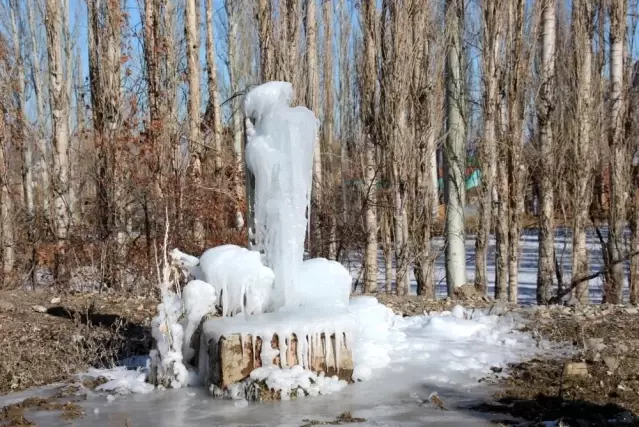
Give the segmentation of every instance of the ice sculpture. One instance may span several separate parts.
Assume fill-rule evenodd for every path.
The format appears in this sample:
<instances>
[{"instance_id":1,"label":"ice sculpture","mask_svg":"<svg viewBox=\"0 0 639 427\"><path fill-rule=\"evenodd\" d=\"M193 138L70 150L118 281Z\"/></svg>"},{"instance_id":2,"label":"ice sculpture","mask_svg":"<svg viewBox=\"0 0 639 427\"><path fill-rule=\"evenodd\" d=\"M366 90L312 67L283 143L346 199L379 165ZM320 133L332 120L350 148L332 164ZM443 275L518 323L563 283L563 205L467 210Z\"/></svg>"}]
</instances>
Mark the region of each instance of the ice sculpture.
<instances>
[{"instance_id":1,"label":"ice sculpture","mask_svg":"<svg viewBox=\"0 0 639 427\"><path fill-rule=\"evenodd\" d=\"M355 319L348 307L352 279L347 270L339 263L321 258L304 261L304 244L308 223L307 216L312 185L312 169L314 146L317 142L318 122L313 113L305 107L289 107L294 91L288 82L269 82L254 88L245 95L243 106L246 134L245 154L248 180L251 184L249 194L249 236L252 241L251 250L233 245L223 245L205 251L200 258L185 254L176 249L169 253L174 263L195 279L186 286L182 303L183 316L178 315L174 296L161 307L173 307L170 315L160 313L154 320L154 336L163 346L154 351L154 365L162 367L161 358L168 356L181 362L170 367L192 363L198 367L200 379L206 381L208 375L209 347L225 337L239 334L243 353L245 337L250 337L252 346L247 347L255 354L256 338L269 344L274 336L279 337L275 356L267 346L262 349L262 370L252 376L262 378L267 372L271 382L278 368L272 361L277 357L282 368L286 368L293 344L296 352L293 358L304 369L310 368L322 356L326 366L331 359L338 370L343 358L340 353L348 343L356 326ZM200 324L213 305L219 307L223 318L205 321L199 331L199 352L194 349L194 324ZM161 381L173 387L186 385L188 380L185 369L166 369L180 372L180 377ZM162 330L170 330L179 343L163 340ZM174 354L181 346L184 354Z\"/></svg>"}]
</instances>

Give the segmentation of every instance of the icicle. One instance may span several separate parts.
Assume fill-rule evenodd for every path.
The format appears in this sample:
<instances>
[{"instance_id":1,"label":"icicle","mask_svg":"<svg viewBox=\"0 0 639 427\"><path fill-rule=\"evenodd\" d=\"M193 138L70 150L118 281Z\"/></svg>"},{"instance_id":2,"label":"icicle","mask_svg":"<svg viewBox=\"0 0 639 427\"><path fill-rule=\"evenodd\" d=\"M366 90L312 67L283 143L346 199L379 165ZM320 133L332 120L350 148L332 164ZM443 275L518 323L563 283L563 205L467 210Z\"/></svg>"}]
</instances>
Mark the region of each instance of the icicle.
<instances>
[{"instance_id":1,"label":"icicle","mask_svg":"<svg viewBox=\"0 0 639 427\"><path fill-rule=\"evenodd\" d=\"M340 363L341 347L342 337L342 333L338 326L335 331L335 361L337 373L339 374Z\"/></svg>"},{"instance_id":2,"label":"icicle","mask_svg":"<svg viewBox=\"0 0 639 427\"><path fill-rule=\"evenodd\" d=\"M251 334L250 337L251 337L252 347L253 366L255 366L256 352L256 338L254 334Z\"/></svg>"}]
</instances>

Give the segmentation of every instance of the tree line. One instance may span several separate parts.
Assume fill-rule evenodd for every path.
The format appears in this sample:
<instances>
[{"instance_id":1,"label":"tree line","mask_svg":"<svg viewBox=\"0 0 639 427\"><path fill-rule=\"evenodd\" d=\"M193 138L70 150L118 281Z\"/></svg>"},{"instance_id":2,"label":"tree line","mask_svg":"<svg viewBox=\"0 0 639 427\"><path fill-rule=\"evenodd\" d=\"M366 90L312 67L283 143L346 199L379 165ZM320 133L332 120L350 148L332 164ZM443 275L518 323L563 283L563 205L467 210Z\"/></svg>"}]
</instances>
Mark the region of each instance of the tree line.
<instances>
[{"instance_id":1,"label":"tree line","mask_svg":"<svg viewBox=\"0 0 639 427\"><path fill-rule=\"evenodd\" d=\"M412 271L420 295L435 297L435 260L444 253L448 294L467 284L466 238L475 239L474 289L486 293L488 264L495 262L495 299L516 302L523 228L538 231L537 302L548 303L567 295L581 302L589 302L589 278L603 279L603 302L619 303L627 280L632 304L639 304L639 172L636 153L639 146L638 0L219 0L1 0L0 5L0 200L2 283L38 283L40 273L47 270L60 287L81 268L91 266L104 285L140 291L153 280L155 247L162 239L166 219L171 223L170 244L195 252L220 243L247 243L247 199L243 161L244 121L240 111L241 95L254 85L271 80L291 81L296 91L295 103L308 106L320 120L320 136L315 153L307 245L311 255L344 260L354 253L362 253L362 290L410 294ZM555 248L557 229L570 229L572 280L566 282ZM594 230L603 258L602 270L591 273L587 230ZM468 174L478 172L479 185L467 188Z\"/></svg>"}]
</instances>

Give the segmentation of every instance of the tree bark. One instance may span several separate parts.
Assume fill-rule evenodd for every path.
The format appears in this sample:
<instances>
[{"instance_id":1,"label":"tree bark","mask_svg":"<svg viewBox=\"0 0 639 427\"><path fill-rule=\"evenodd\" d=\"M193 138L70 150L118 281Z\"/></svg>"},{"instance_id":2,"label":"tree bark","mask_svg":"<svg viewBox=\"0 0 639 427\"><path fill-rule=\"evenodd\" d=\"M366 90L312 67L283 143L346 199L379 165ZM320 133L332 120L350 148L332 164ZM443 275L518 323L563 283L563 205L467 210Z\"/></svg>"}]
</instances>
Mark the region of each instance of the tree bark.
<instances>
[{"instance_id":1,"label":"tree bark","mask_svg":"<svg viewBox=\"0 0 639 427\"><path fill-rule=\"evenodd\" d=\"M612 262L621 258L624 254L623 241L623 233L626 221L626 211L630 158L627 147L627 142L623 139L624 105L623 83L627 0L612 0L610 4L610 71L611 87L610 91L611 109L609 138L610 152L610 196L609 207L608 262ZM618 304L622 302L625 277L623 263L613 264L604 288L603 302Z\"/></svg>"},{"instance_id":2,"label":"tree bark","mask_svg":"<svg viewBox=\"0 0 639 427\"><path fill-rule=\"evenodd\" d=\"M273 68L274 64L273 57L272 34L272 23L271 0L258 0L257 16L258 28L258 38L260 49L260 79L263 83L275 79L275 74Z\"/></svg>"},{"instance_id":3,"label":"tree bark","mask_svg":"<svg viewBox=\"0 0 639 427\"><path fill-rule=\"evenodd\" d=\"M553 184L554 162L554 145L552 129L552 110L554 102L555 72L556 0L544 0L542 14L542 28L541 53L542 59L541 80L541 90L537 112L540 132L539 148L541 161L539 190L541 207L541 212L539 222L539 258L537 288L537 304L544 304L548 302L553 285L553 278L555 270L554 257L554 193Z\"/></svg>"},{"instance_id":4,"label":"tree bark","mask_svg":"<svg viewBox=\"0 0 639 427\"><path fill-rule=\"evenodd\" d=\"M213 125L211 141L214 148L214 166L216 174L220 174L222 170L222 131L220 107L220 99L218 90L217 75L217 65L215 56L214 23L213 16L214 4L214 0L207 0L206 13L206 32L207 36L206 55L207 70L208 102L207 111L211 111L213 116ZM261 5L265 0L260 0ZM260 29L262 28L260 23Z\"/></svg>"},{"instance_id":5,"label":"tree bark","mask_svg":"<svg viewBox=\"0 0 639 427\"><path fill-rule=\"evenodd\" d=\"M317 29L316 6L315 0L306 0L306 61L308 81L306 93L306 106L319 118L319 73L317 51ZM311 197L311 214L309 226L311 231L312 238L309 245L311 254L315 257L321 256L323 251L324 243L322 239L322 225L320 220L322 213L322 202L323 198L322 191L322 151L321 142L318 131L318 137L315 143L313 159L313 178Z\"/></svg>"},{"instance_id":6,"label":"tree bark","mask_svg":"<svg viewBox=\"0 0 639 427\"><path fill-rule=\"evenodd\" d=\"M191 158L190 173L193 189L197 193L201 190L202 180L203 147L200 135L200 74L198 25L196 0L186 0L185 24L187 63L187 77L189 89L189 94L187 107L189 135L189 149ZM193 234L195 242L199 247L203 247L205 240L205 231L200 212L195 212L193 220Z\"/></svg>"},{"instance_id":7,"label":"tree bark","mask_svg":"<svg viewBox=\"0 0 639 427\"><path fill-rule=\"evenodd\" d=\"M236 209L236 228L239 230L243 228L244 220L241 205L244 198L242 180L244 170L242 156L243 127L240 113L238 108L239 104L237 99L233 101L234 113L232 118L233 140L233 149L235 168L235 194L237 202ZM226 0L226 7L229 21L228 30L228 55L231 91L235 94L239 89L239 72L237 64L237 52L238 48L237 31L239 16L239 10L237 10L237 2L233 0Z\"/></svg>"},{"instance_id":8,"label":"tree bark","mask_svg":"<svg viewBox=\"0 0 639 427\"><path fill-rule=\"evenodd\" d=\"M24 64L22 50L22 27L20 15L20 7L17 0L10 0L11 29L14 53L16 63L14 79L15 83L14 91L17 102L17 117L18 143L20 144L22 157L22 180L23 196L29 231L32 231L32 224L35 214L35 206L34 197L32 149L31 142L27 135L26 101Z\"/></svg>"},{"instance_id":9,"label":"tree bark","mask_svg":"<svg viewBox=\"0 0 639 427\"><path fill-rule=\"evenodd\" d=\"M378 231L376 201L376 193L375 182L377 165L375 153L374 131L375 109L375 96L377 76L376 57L376 33L375 29L376 13L376 2L372 0L363 0L362 5L363 20L364 56L361 111L365 137L364 157L365 161L364 172L364 216L366 239L364 257L364 271L365 291L370 292L377 292L378 288L377 281L377 254L378 250L377 235Z\"/></svg>"},{"instance_id":10,"label":"tree bark","mask_svg":"<svg viewBox=\"0 0 639 427\"><path fill-rule=\"evenodd\" d=\"M49 158L45 136L45 126L46 122L43 78L40 63L40 59L39 44L36 37L37 31L35 20L36 3L34 0L30 0L27 9L30 32L31 58L34 92L36 99L36 125L37 133L38 167L40 175L42 210L46 219L50 218L50 202L51 196L49 170Z\"/></svg>"},{"instance_id":11,"label":"tree bark","mask_svg":"<svg viewBox=\"0 0 639 427\"><path fill-rule=\"evenodd\" d=\"M13 208L9 190L9 180L7 163L5 158L5 154L7 138L5 118L5 106L0 104L0 216L1 226L0 231L2 232L0 241L2 242L1 252L2 258L2 267L3 277L6 284L7 275L12 274L15 263L14 232L12 217Z\"/></svg>"},{"instance_id":12,"label":"tree bark","mask_svg":"<svg viewBox=\"0 0 639 427\"><path fill-rule=\"evenodd\" d=\"M69 137L68 118L69 112L67 95L64 83L62 48L62 23L59 6L57 0L46 0L46 28L48 47L49 81L50 100L53 123L53 140L54 154L53 158L54 184L54 197L53 201L54 209L55 228L57 244L55 277L60 278L63 273L64 265L64 260L69 223L69 212L67 208L68 191L69 187L68 178L68 157Z\"/></svg>"},{"instance_id":13,"label":"tree bark","mask_svg":"<svg viewBox=\"0 0 639 427\"><path fill-rule=\"evenodd\" d=\"M576 110L577 132L573 147L575 154L576 166L575 171L573 229L572 278L583 277L589 273L588 255L586 237L586 227L588 223L590 205L592 198L592 179L595 171L593 163L595 154L592 148L591 123L593 115L591 90L592 91L591 77L592 73L592 40L594 29L594 17L592 3L586 0L573 0L573 19L574 49L577 80L577 101ZM586 304L590 302L588 291L588 281L578 284L573 294L573 298L582 303Z\"/></svg>"},{"instance_id":14,"label":"tree bark","mask_svg":"<svg viewBox=\"0 0 639 427\"><path fill-rule=\"evenodd\" d=\"M484 132L480 148L481 180L479 221L475 249L476 253L475 274L475 288L482 293L486 292L488 246L491 227L493 186L496 170L497 155L496 132L496 107L498 103L499 59L499 49L502 23L501 16L501 11L504 6L500 0L490 0L482 2L483 27L483 50L482 57L484 80L484 124L483 128Z\"/></svg>"},{"instance_id":15,"label":"tree bark","mask_svg":"<svg viewBox=\"0 0 639 427\"><path fill-rule=\"evenodd\" d=\"M327 242L327 255L329 260L337 260L337 209L333 208L338 205L336 197L336 192L339 187L339 162L336 160L339 147L335 142L334 133L334 85L333 57L334 53L333 46L333 6L332 2L325 1L323 5L324 45L323 52L324 50L323 72L324 76L324 122L323 126L324 134L324 146L329 155L326 161L328 179L326 179L326 187L329 201L331 208L330 212L326 213L328 220L328 230L326 238Z\"/></svg>"},{"instance_id":16,"label":"tree bark","mask_svg":"<svg viewBox=\"0 0 639 427\"><path fill-rule=\"evenodd\" d=\"M461 39L463 14L463 4L461 0L446 0L446 25L448 33L446 84L446 91L447 133L444 151L446 207L445 238L446 243L445 252L446 276L448 295L453 297L455 288L466 285L465 232L464 215L465 195L466 131L463 113L464 109L464 97L462 69L462 43Z\"/></svg>"}]
</instances>

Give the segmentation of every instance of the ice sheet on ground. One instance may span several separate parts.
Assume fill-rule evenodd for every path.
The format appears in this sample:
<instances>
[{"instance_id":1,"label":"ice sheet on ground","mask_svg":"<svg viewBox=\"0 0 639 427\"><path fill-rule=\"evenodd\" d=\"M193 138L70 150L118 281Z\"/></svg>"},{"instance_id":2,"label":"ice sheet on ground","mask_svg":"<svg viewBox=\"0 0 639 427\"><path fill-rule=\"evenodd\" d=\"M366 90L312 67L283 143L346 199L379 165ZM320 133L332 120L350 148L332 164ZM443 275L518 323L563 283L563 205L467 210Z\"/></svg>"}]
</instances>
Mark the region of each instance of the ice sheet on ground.
<instances>
[{"instance_id":1,"label":"ice sheet on ground","mask_svg":"<svg viewBox=\"0 0 639 427\"><path fill-rule=\"evenodd\" d=\"M95 379L102 377L108 381L96 387L95 390L120 394L126 394L131 393L144 394L149 393L156 388L146 381L147 375L145 371L141 369L132 370L122 366L111 369L91 369L87 372L79 375L80 381L90 378Z\"/></svg>"},{"instance_id":2,"label":"ice sheet on ground","mask_svg":"<svg viewBox=\"0 0 639 427\"><path fill-rule=\"evenodd\" d=\"M113 414L125 412L137 426L171 426L178 425L201 426L214 424L233 425L258 424L268 426L291 425L300 426L304 418L331 420L344 411L350 411L356 416L367 418L365 425L481 425L490 425L477 418L487 416L458 409L488 397L491 390L477 383L477 379L490 374L492 367L504 367L509 363L533 357L539 352L549 353L548 347L540 348L529 334L514 330L523 321L514 314L499 316L488 315L481 310L466 310L462 306L447 313L409 317L396 316L371 297L356 297L349 306L349 315L360 321L354 336L356 366L363 363L360 358L372 366L366 380L349 386L334 394L295 401L245 407L235 407L233 402L213 400L203 388L190 388L186 390L173 390L123 397L107 403L103 397L90 397L85 404L92 423L97 426L111 425ZM431 392L437 392L450 410L444 413L428 405L427 400ZM139 381L140 377L133 370L129 379ZM236 322L241 318L219 319ZM565 352L564 348L549 351ZM98 414L93 413L93 408L99 408ZM93 371L95 376L103 371Z\"/></svg>"}]
</instances>

